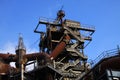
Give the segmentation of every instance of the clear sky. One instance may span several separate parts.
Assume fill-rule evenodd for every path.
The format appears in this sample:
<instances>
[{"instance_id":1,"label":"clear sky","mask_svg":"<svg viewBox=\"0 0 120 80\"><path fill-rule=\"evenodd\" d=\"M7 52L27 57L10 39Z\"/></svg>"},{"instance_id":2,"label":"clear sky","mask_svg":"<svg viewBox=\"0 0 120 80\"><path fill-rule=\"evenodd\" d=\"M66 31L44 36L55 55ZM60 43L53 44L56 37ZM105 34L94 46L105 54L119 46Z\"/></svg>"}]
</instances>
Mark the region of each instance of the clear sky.
<instances>
[{"instance_id":1,"label":"clear sky","mask_svg":"<svg viewBox=\"0 0 120 80\"><path fill-rule=\"evenodd\" d=\"M104 51L111 49L116 48L117 45L120 45L120 0L0 0L0 53L2 52L6 53L7 52L14 53L14 51L18 41L18 37L19 33L22 33L24 40L24 42L27 48L27 51L30 52L38 51L38 43L39 35L33 32L33 31L36 26L38 22L40 17L55 18L56 18L56 12L63 6L64 6L63 9L64 10L66 14L65 18L74 20L79 21L83 24L94 25L96 29L96 31L93 35L93 41L87 46L85 50L85 54L87 54L90 59L95 59L98 55Z\"/></svg>"}]
</instances>

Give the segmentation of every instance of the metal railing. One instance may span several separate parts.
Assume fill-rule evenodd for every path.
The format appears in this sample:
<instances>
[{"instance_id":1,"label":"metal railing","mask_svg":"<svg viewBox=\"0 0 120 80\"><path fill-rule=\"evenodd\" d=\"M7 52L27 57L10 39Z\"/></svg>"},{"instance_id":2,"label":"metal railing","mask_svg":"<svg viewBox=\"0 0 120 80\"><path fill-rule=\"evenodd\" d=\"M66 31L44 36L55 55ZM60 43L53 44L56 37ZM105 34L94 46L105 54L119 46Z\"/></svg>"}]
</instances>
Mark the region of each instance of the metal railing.
<instances>
[{"instance_id":1,"label":"metal railing","mask_svg":"<svg viewBox=\"0 0 120 80\"><path fill-rule=\"evenodd\" d=\"M115 49L113 49L105 51L99 55L96 59L88 61L89 63L90 61L91 66L94 67L100 60L111 57L115 56L120 55L120 51L119 46Z\"/></svg>"},{"instance_id":2,"label":"metal railing","mask_svg":"<svg viewBox=\"0 0 120 80\"><path fill-rule=\"evenodd\" d=\"M57 20L55 19L42 17L38 19L40 20L38 21L47 23L52 24L58 24Z\"/></svg>"},{"instance_id":3,"label":"metal railing","mask_svg":"<svg viewBox=\"0 0 120 80\"><path fill-rule=\"evenodd\" d=\"M95 26L91 25L83 24L81 24L81 28L93 30L95 30Z\"/></svg>"}]
</instances>

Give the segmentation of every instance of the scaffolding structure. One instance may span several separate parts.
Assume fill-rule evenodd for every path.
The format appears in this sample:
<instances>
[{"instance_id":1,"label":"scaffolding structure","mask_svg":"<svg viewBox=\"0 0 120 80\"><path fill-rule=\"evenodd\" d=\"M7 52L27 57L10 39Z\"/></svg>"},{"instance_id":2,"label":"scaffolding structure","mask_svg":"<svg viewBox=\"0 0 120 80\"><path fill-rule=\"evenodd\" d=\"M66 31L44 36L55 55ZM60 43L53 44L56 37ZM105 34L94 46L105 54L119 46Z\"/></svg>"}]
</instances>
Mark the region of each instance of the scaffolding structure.
<instances>
[{"instance_id":1,"label":"scaffolding structure","mask_svg":"<svg viewBox=\"0 0 120 80\"><path fill-rule=\"evenodd\" d=\"M77 21L66 19L64 19L65 15L65 13L63 10L59 10L57 14L57 19L41 18L40 19L34 31L34 32L39 34L40 38L39 43L39 52L31 53L26 53L26 49L23 40L22 36L19 37L18 45L16 48L15 54L9 54L11 53L6 54L0 53L0 80L120 80L120 75L116 75L116 74L120 74L120 52L119 48L118 51L111 50L106 52L107 54L102 53L104 54L101 55L94 61L95 65L90 68L90 64L88 64L88 57L85 55L84 50L87 45L92 41L92 35L95 31L95 28L92 26L84 25ZM10 66L10 62L15 62L16 69ZM117 54L118 55L109 56L111 55L107 53L109 52L111 53L116 52ZM27 70L27 68L32 68L31 70ZM44 32L40 29L42 29L45 28ZM31 67L27 67L31 65L33 66ZM98 60L97 62L95 61Z\"/></svg>"},{"instance_id":2,"label":"scaffolding structure","mask_svg":"<svg viewBox=\"0 0 120 80\"><path fill-rule=\"evenodd\" d=\"M82 26L80 22L72 20L66 19L64 19L65 15L65 13L63 10L59 10L57 14L57 18L53 20L53 19L44 18L40 18L39 22L34 31L35 33L39 33L40 37L39 48L40 51L36 53L32 53L26 54L26 49L24 45L22 36L19 37L18 45L16 49L16 53L15 55L9 54L0 54L1 58L6 62L5 60L9 61L8 62L7 64L8 66L10 62L15 62L16 68L11 68L10 66L10 70L7 70L7 72L3 71L7 77L3 77L2 75L2 80L5 78L7 80L74 80L79 76L86 73L89 69L87 65L87 61L88 57L84 54L84 48L92 41L92 37L91 37L95 30L95 28ZM34 64L34 67L32 71L26 71L26 67L30 65L30 64ZM38 29L42 27L45 27L45 32L41 31L42 30ZM88 34L83 34L83 33L87 33Z\"/></svg>"}]
</instances>

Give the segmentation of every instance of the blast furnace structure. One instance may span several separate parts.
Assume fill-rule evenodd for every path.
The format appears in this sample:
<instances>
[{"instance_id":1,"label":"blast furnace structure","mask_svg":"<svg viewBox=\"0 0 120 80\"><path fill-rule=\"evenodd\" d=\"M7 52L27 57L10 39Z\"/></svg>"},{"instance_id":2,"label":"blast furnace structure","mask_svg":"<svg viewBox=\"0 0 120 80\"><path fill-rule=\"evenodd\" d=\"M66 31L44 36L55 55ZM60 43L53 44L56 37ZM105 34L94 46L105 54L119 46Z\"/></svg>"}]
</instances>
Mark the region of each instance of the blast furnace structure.
<instances>
[{"instance_id":1,"label":"blast furnace structure","mask_svg":"<svg viewBox=\"0 0 120 80\"><path fill-rule=\"evenodd\" d=\"M34 32L39 34L40 38L39 43L39 52L33 53L26 53L26 48L25 48L22 36L19 37L18 45L15 52L17 53L15 54L9 54L11 53L6 54L0 53L0 80L107 80L107 79L106 75L102 76L101 75L106 72L105 70L108 68L107 63L108 62L104 62L104 60L95 66L91 69L90 66L87 61L88 57L86 56L84 52L84 48L92 41L92 35L95 31L95 28L92 26L82 25L80 22L72 20L66 19L64 19L65 15L65 13L63 10L59 10L57 14L57 18L53 20L54 19L44 18L40 18L39 22L34 31ZM10 66L10 62L15 62L15 68ZM33 65L32 68L34 69L30 70L27 70L27 68L30 68L29 65ZM41 28L45 28L47 30L43 31L41 30ZM116 69L120 69L119 67L114 68ZM103 64L101 68L99 65ZM118 63L120 62L118 61L114 60ZM116 64L115 66L120 66ZM112 65L111 67L111 69L113 69ZM105 69L103 66L106 66ZM110 71L108 70L107 70L108 73ZM108 79L108 80L112 80L113 79ZM119 60L120 60L119 56L118 59ZM99 68L100 69L102 70L99 71ZM112 63L110 64L111 66L112 64ZM98 72L98 73L96 72L97 70ZM102 71L103 69L103 73Z\"/></svg>"}]
</instances>

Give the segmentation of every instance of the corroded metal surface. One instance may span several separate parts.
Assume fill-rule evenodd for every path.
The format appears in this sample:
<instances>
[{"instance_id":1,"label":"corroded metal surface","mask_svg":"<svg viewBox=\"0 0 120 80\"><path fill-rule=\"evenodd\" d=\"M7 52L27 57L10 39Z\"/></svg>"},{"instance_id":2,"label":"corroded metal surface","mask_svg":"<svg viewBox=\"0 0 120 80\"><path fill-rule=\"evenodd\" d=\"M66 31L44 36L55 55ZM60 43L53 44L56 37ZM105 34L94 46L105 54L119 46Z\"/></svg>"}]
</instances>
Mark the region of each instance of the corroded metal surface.
<instances>
[{"instance_id":1,"label":"corroded metal surface","mask_svg":"<svg viewBox=\"0 0 120 80\"><path fill-rule=\"evenodd\" d=\"M50 55L51 59L55 59L65 48L67 42L68 43L70 41L70 37L68 36L69 35L65 36L66 43L65 41L60 42L52 52Z\"/></svg>"},{"instance_id":2,"label":"corroded metal surface","mask_svg":"<svg viewBox=\"0 0 120 80\"><path fill-rule=\"evenodd\" d=\"M65 13L63 10L59 10L57 14L57 18L53 20L46 18L48 19L40 19L37 26L34 31L35 33L39 33L40 37L39 44L39 50L41 51L34 53L26 53L26 49L24 44L22 36L20 35L18 42L18 46L16 48L16 54L12 55L13 54L0 54L1 62L1 66L5 67L4 69L0 68L1 73L9 73L9 79L14 80L12 79L17 80L21 79L23 80L24 77L22 76L25 76L26 80L68 80L75 80L78 76L82 75L88 71L87 61L87 57L84 54L84 48L91 42L92 38L93 37L91 37L95 30L92 28L86 28L81 26L80 22L66 19L62 18L65 17ZM38 29L40 25L40 24L45 25L46 31L47 32L43 32L39 30ZM26 67L32 64L33 64L33 70L29 71L26 70ZM15 62L16 69L15 67L14 69L8 64L11 62ZM89 34L84 34L81 32L86 32ZM33 61L30 63L28 62ZM21 78L20 76L21 74Z\"/></svg>"}]
</instances>

